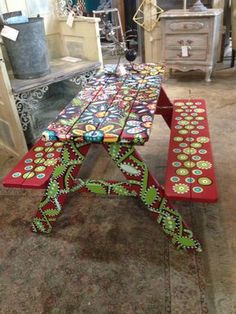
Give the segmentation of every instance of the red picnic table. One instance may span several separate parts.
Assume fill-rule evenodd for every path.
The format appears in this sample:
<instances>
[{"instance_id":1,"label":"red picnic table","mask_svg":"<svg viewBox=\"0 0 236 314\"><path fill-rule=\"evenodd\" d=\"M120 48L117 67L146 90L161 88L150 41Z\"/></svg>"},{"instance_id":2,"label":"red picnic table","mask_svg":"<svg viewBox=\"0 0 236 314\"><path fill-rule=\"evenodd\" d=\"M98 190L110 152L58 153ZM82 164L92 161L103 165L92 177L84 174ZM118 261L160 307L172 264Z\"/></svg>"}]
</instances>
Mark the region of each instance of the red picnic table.
<instances>
[{"instance_id":1,"label":"red picnic table","mask_svg":"<svg viewBox=\"0 0 236 314\"><path fill-rule=\"evenodd\" d=\"M178 199L196 199L204 201L214 201L216 196L214 172L210 166L212 159L207 125L202 128L198 128L201 121L206 122L205 107L204 101L194 100L179 100L175 102L176 106L172 104L161 86L164 72L164 67L153 64L135 64L126 66L127 73L122 76L109 75L105 73L95 78L74 98L48 127L43 136L4 180L4 186L27 188L45 188L44 195L32 224L33 232L50 233L53 225L60 214L70 192L91 192L101 194L138 197L144 204L154 219L177 248L192 251L201 251L201 246L183 220L180 213L174 208L169 198ZM148 166L135 149L135 145L144 145L149 139L151 128L155 114L161 114L170 128L172 128L171 134L166 189L170 191L167 197L164 189L150 172ZM77 177L80 169L91 146L97 144L102 145L110 157L125 176L127 181L85 180ZM199 156L205 156L204 160ZM201 132L205 132L203 137Z\"/></svg>"}]
</instances>

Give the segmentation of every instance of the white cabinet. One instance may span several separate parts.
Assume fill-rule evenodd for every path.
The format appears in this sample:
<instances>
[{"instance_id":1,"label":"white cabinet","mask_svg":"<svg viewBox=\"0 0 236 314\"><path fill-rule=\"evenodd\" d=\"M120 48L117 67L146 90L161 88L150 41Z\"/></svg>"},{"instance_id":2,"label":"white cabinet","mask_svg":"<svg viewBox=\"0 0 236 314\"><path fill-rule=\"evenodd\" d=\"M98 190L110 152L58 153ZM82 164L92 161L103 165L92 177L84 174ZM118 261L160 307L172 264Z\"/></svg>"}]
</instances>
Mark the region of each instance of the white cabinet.
<instances>
[{"instance_id":1,"label":"white cabinet","mask_svg":"<svg viewBox=\"0 0 236 314\"><path fill-rule=\"evenodd\" d=\"M170 10L165 12L161 17L161 60L166 64L169 69L177 69L182 71L197 70L201 70L206 72L206 81L209 82L213 70L217 59L219 45L221 32L221 27L222 9L210 9L204 12L191 12L188 10Z\"/></svg>"}]
</instances>

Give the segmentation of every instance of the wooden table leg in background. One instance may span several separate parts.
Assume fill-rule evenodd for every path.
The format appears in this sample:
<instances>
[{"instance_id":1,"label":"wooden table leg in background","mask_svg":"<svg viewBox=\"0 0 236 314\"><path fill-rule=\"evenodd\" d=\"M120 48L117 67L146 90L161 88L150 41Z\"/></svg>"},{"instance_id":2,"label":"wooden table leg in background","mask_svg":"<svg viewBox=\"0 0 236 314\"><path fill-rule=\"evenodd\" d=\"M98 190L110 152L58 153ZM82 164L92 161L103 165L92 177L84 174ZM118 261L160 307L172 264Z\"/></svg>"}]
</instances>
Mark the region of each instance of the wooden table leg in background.
<instances>
[{"instance_id":1,"label":"wooden table leg in background","mask_svg":"<svg viewBox=\"0 0 236 314\"><path fill-rule=\"evenodd\" d=\"M162 115L165 121L169 128L171 128L172 115L173 111L173 105L171 101L169 99L163 87L161 87L160 93L155 114L158 114Z\"/></svg>"}]
</instances>

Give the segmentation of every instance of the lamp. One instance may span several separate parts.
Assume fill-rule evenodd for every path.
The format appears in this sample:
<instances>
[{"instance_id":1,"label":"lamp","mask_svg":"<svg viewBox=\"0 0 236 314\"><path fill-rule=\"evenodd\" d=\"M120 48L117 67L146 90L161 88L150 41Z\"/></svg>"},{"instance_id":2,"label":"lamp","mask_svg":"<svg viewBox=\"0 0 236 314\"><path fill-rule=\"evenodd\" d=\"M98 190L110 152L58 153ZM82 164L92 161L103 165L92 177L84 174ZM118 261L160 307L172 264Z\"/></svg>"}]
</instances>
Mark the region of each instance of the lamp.
<instances>
[{"instance_id":1,"label":"lamp","mask_svg":"<svg viewBox=\"0 0 236 314\"><path fill-rule=\"evenodd\" d=\"M189 11L194 12L203 12L209 10L202 4L201 0L197 0L194 4L189 10Z\"/></svg>"}]
</instances>

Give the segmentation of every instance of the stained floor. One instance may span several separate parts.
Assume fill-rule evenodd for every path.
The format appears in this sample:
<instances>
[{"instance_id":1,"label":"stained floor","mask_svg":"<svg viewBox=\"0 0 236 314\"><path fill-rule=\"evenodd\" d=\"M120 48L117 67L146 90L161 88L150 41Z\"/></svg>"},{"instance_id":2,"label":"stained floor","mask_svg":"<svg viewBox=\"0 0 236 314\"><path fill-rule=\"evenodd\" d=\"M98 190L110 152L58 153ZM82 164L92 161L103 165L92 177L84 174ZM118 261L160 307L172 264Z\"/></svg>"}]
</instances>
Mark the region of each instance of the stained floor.
<instances>
[{"instance_id":1,"label":"stained floor","mask_svg":"<svg viewBox=\"0 0 236 314\"><path fill-rule=\"evenodd\" d=\"M0 188L1 199L0 224L0 314L17 313L62 313L97 314L118 313L131 314L135 313L160 314L170 313L177 314L236 314L236 217L235 213L236 201L236 172L235 168L236 148L235 144L236 132L236 69L219 70L210 84L205 83L203 74L196 72L186 74L176 73L165 82L164 86L170 98L205 98L207 102L220 199L217 204L212 205L177 202L176 206L186 219L196 235L203 244L204 252L196 255L177 251L168 242L158 226L150 218L147 212L140 202L134 199L75 194L71 196L52 234L48 236L34 234L29 231L30 222L42 195L42 191L34 191ZM138 150L149 164L152 171L163 184L164 180L168 145L169 131L161 117L156 117L150 141ZM105 153L99 147L95 147L80 174L84 177L120 178L120 172L114 169ZM0 154L1 178L16 163L16 159L1 149Z\"/></svg>"}]
</instances>

